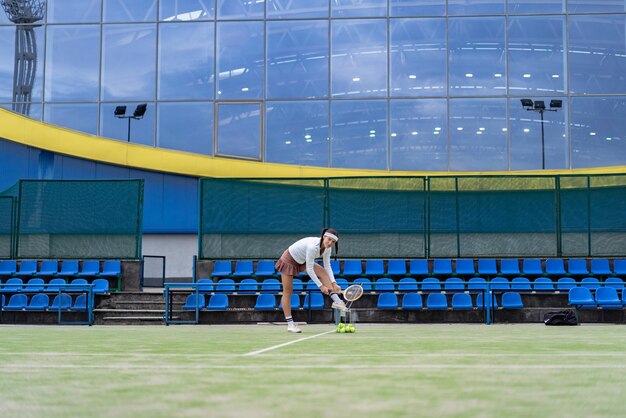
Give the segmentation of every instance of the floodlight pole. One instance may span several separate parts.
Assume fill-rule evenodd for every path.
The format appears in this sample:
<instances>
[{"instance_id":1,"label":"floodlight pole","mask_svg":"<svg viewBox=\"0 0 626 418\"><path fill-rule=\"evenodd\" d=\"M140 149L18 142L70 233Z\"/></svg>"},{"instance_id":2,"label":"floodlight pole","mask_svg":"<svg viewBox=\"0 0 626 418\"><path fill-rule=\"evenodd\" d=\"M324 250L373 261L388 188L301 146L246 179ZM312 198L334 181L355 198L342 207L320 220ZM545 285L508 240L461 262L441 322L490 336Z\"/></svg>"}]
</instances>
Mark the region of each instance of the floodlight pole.
<instances>
[{"instance_id":1,"label":"floodlight pole","mask_svg":"<svg viewBox=\"0 0 626 418\"><path fill-rule=\"evenodd\" d=\"M553 105L554 99L550 105L550 108L545 108L542 101L542 107L537 106L535 102L534 107L531 100L528 105L524 103L525 98L522 101L522 106L528 111L534 111L539 113L541 118L541 140L542 162L542 170L545 170L545 142L544 119L544 112L547 111L557 112L560 107L560 102L557 107L557 105Z\"/></svg>"},{"instance_id":2,"label":"floodlight pole","mask_svg":"<svg viewBox=\"0 0 626 418\"><path fill-rule=\"evenodd\" d=\"M543 109L539 110L539 111L541 118L541 136L542 156L542 170L545 170L545 144L544 123L544 111ZM129 124L129 132L130 130L130 122Z\"/></svg>"}]
</instances>

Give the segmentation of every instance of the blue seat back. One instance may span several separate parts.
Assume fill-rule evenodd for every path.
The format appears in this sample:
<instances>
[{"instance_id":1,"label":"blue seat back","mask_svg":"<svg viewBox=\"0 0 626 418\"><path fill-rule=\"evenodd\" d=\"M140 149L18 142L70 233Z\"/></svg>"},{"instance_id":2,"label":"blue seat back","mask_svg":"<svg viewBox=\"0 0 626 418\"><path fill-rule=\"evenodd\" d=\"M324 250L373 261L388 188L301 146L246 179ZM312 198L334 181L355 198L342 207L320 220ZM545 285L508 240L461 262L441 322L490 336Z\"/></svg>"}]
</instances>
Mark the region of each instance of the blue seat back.
<instances>
[{"instance_id":1,"label":"blue seat back","mask_svg":"<svg viewBox=\"0 0 626 418\"><path fill-rule=\"evenodd\" d=\"M81 272L80 270L79 275L96 275L100 273L100 262L96 260L85 260L82 265Z\"/></svg>"},{"instance_id":2,"label":"blue seat back","mask_svg":"<svg viewBox=\"0 0 626 418\"><path fill-rule=\"evenodd\" d=\"M568 262L568 273L571 275L585 275L589 274L589 272L587 266L586 260L582 259L570 259Z\"/></svg>"},{"instance_id":3,"label":"blue seat back","mask_svg":"<svg viewBox=\"0 0 626 418\"><path fill-rule=\"evenodd\" d=\"M421 285L421 290L424 291L441 291L441 281L437 278L431 277L427 277L422 280Z\"/></svg>"},{"instance_id":4,"label":"blue seat back","mask_svg":"<svg viewBox=\"0 0 626 418\"><path fill-rule=\"evenodd\" d=\"M595 301L593 297L589 288L583 287L575 287L570 289L568 295L568 303L571 305L591 307L595 306Z\"/></svg>"},{"instance_id":5,"label":"blue seat back","mask_svg":"<svg viewBox=\"0 0 626 418\"><path fill-rule=\"evenodd\" d=\"M113 276L122 274L121 273L121 262L118 260L105 260L103 264L102 273L104 275L108 275Z\"/></svg>"},{"instance_id":6,"label":"blue seat back","mask_svg":"<svg viewBox=\"0 0 626 418\"><path fill-rule=\"evenodd\" d=\"M373 286L372 285L371 280L368 278L358 278L354 280L355 285L356 284L360 284L363 288L364 291L372 291Z\"/></svg>"},{"instance_id":7,"label":"blue seat back","mask_svg":"<svg viewBox=\"0 0 626 418\"><path fill-rule=\"evenodd\" d=\"M8 303L4 306L5 309L12 310L20 310L24 309L27 305L27 296L23 294L13 294L9 299Z\"/></svg>"},{"instance_id":8,"label":"blue seat back","mask_svg":"<svg viewBox=\"0 0 626 418\"><path fill-rule=\"evenodd\" d=\"M380 276L384 275L384 265L383 260L377 259L371 259L366 261L365 271L365 275L368 276Z\"/></svg>"},{"instance_id":9,"label":"blue seat back","mask_svg":"<svg viewBox=\"0 0 626 418\"><path fill-rule=\"evenodd\" d=\"M618 277L610 277L606 279L605 278L604 285L608 287L612 287L619 290L623 290L624 288L624 280Z\"/></svg>"},{"instance_id":10,"label":"blue seat back","mask_svg":"<svg viewBox=\"0 0 626 418\"><path fill-rule=\"evenodd\" d=\"M339 285L342 290L344 290L350 285L347 279L341 278L337 278L336 281L337 285Z\"/></svg>"},{"instance_id":11,"label":"blue seat back","mask_svg":"<svg viewBox=\"0 0 626 418\"><path fill-rule=\"evenodd\" d=\"M269 260L261 260L257 262L257 267L255 272L255 276L260 277L267 277L272 276L276 273L275 268L275 264L273 261Z\"/></svg>"},{"instance_id":12,"label":"blue seat back","mask_svg":"<svg viewBox=\"0 0 626 418\"><path fill-rule=\"evenodd\" d=\"M37 278L31 278L24 287L24 291L29 292L39 292L43 291L44 287L44 283L43 279Z\"/></svg>"},{"instance_id":13,"label":"blue seat back","mask_svg":"<svg viewBox=\"0 0 626 418\"><path fill-rule=\"evenodd\" d=\"M564 290L568 290L577 286L576 280L570 277L562 277L558 279L557 284L557 290L561 291Z\"/></svg>"},{"instance_id":14,"label":"blue seat back","mask_svg":"<svg viewBox=\"0 0 626 418\"><path fill-rule=\"evenodd\" d=\"M88 285L88 283L86 279L78 278L74 279L73 279L70 284L73 285Z\"/></svg>"},{"instance_id":15,"label":"blue seat back","mask_svg":"<svg viewBox=\"0 0 626 418\"><path fill-rule=\"evenodd\" d=\"M302 292L304 289L304 285L301 279L297 278L293 278L293 292Z\"/></svg>"},{"instance_id":16,"label":"blue seat back","mask_svg":"<svg viewBox=\"0 0 626 418\"><path fill-rule=\"evenodd\" d=\"M184 306L183 304L183 310L190 310L203 309L206 303L204 294L196 293L192 293L187 296Z\"/></svg>"},{"instance_id":17,"label":"blue seat back","mask_svg":"<svg viewBox=\"0 0 626 418\"><path fill-rule=\"evenodd\" d=\"M508 279L504 277L494 277L490 282L490 286L491 290L509 290L510 288L510 284Z\"/></svg>"},{"instance_id":18,"label":"blue seat back","mask_svg":"<svg viewBox=\"0 0 626 418\"><path fill-rule=\"evenodd\" d=\"M614 259L613 271L615 275L619 275L623 276L626 275L626 259L616 259L615 261Z\"/></svg>"},{"instance_id":19,"label":"blue seat back","mask_svg":"<svg viewBox=\"0 0 626 418\"><path fill-rule=\"evenodd\" d=\"M415 293L408 293L403 296L402 301L402 309L407 310L421 310L423 307L422 298L421 294Z\"/></svg>"},{"instance_id":20,"label":"blue seat back","mask_svg":"<svg viewBox=\"0 0 626 418\"><path fill-rule=\"evenodd\" d=\"M457 259L455 265L455 269L456 275L465 276L473 276L475 273L474 260L470 259Z\"/></svg>"},{"instance_id":21,"label":"blue seat back","mask_svg":"<svg viewBox=\"0 0 626 418\"><path fill-rule=\"evenodd\" d=\"M204 293L213 292L214 290L214 284L212 280L207 278L205 278L197 280L198 288L199 292Z\"/></svg>"},{"instance_id":22,"label":"blue seat back","mask_svg":"<svg viewBox=\"0 0 626 418\"><path fill-rule=\"evenodd\" d=\"M38 276L50 276L54 275L59 272L58 271L58 262L54 260L44 260L41 264L39 271L37 273Z\"/></svg>"},{"instance_id":23,"label":"blue seat back","mask_svg":"<svg viewBox=\"0 0 626 418\"><path fill-rule=\"evenodd\" d=\"M398 300L396 294L392 293L383 293L379 295L377 305L377 309L398 309Z\"/></svg>"},{"instance_id":24,"label":"blue seat back","mask_svg":"<svg viewBox=\"0 0 626 418\"><path fill-rule=\"evenodd\" d=\"M218 260L220 261L215 261L214 265L214 269L211 275L213 277L219 277L230 276L232 273L232 266L231 261L227 260Z\"/></svg>"},{"instance_id":25,"label":"blue seat back","mask_svg":"<svg viewBox=\"0 0 626 418\"><path fill-rule=\"evenodd\" d=\"M581 287L585 287L588 288L592 290L598 289L600 287L600 283L598 279L594 277L586 277L581 280Z\"/></svg>"},{"instance_id":26,"label":"blue seat back","mask_svg":"<svg viewBox=\"0 0 626 418\"><path fill-rule=\"evenodd\" d=\"M482 275L491 276L498 274L497 265L495 259L479 259L478 264L478 274Z\"/></svg>"},{"instance_id":27,"label":"blue seat back","mask_svg":"<svg viewBox=\"0 0 626 418\"><path fill-rule=\"evenodd\" d=\"M535 279L533 283L533 287L535 291L554 291L554 284L552 280L552 279L544 277L540 277Z\"/></svg>"},{"instance_id":28,"label":"blue seat back","mask_svg":"<svg viewBox=\"0 0 626 418\"><path fill-rule=\"evenodd\" d=\"M399 280L398 285L398 291L405 292L416 292L418 289L418 285L417 280L411 277L404 277Z\"/></svg>"},{"instance_id":29,"label":"blue seat back","mask_svg":"<svg viewBox=\"0 0 626 418\"><path fill-rule=\"evenodd\" d=\"M16 260L0 260L0 275L5 276L9 276L15 273L16 272L17 264Z\"/></svg>"},{"instance_id":30,"label":"blue seat back","mask_svg":"<svg viewBox=\"0 0 626 418\"><path fill-rule=\"evenodd\" d=\"M359 276L363 274L362 267L362 261L360 260L346 260L344 261L343 276Z\"/></svg>"},{"instance_id":31,"label":"blue seat back","mask_svg":"<svg viewBox=\"0 0 626 418\"><path fill-rule=\"evenodd\" d=\"M15 292L20 291L22 290L23 280L20 278L11 278L9 279L8 279L3 288L6 291Z\"/></svg>"},{"instance_id":32,"label":"blue seat back","mask_svg":"<svg viewBox=\"0 0 626 418\"><path fill-rule=\"evenodd\" d=\"M591 260L591 274L596 275L600 275L607 276L612 274L608 259L600 258L595 258Z\"/></svg>"},{"instance_id":33,"label":"blue seat back","mask_svg":"<svg viewBox=\"0 0 626 418\"><path fill-rule=\"evenodd\" d=\"M564 262L563 259L547 259L546 262L546 274L554 276L555 275L565 275L566 273L564 266Z\"/></svg>"},{"instance_id":34,"label":"blue seat back","mask_svg":"<svg viewBox=\"0 0 626 418\"><path fill-rule=\"evenodd\" d=\"M94 285L93 292L97 294L105 294L109 292L109 281L106 279L101 278L93 280L92 284Z\"/></svg>"},{"instance_id":35,"label":"blue seat back","mask_svg":"<svg viewBox=\"0 0 626 418\"><path fill-rule=\"evenodd\" d=\"M331 269L333 273L334 276L339 276L341 275L340 262L341 261L337 260L332 259L330 263L331 263Z\"/></svg>"},{"instance_id":36,"label":"blue seat back","mask_svg":"<svg viewBox=\"0 0 626 418\"><path fill-rule=\"evenodd\" d=\"M595 299L597 304L603 307L607 307L620 308L622 307L621 300L620 300L616 289L612 287L601 287L596 290L595 295Z\"/></svg>"},{"instance_id":37,"label":"blue seat back","mask_svg":"<svg viewBox=\"0 0 626 418\"><path fill-rule=\"evenodd\" d=\"M304 302L302 306L306 309L314 309L316 310L323 309L324 305L324 299L322 293L310 293L305 296Z\"/></svg>"},{"instance_id":38,"label":"blue seat back","mask_svg":"<svg viewBox=\"0 0 626 418\"><path fill-rule=\"evenodd\" d=\"M216 290L217 292L226 293L233 293L236 291L236 287L233 279L231 279L224 278L219 280L218 281L216 285Z\"/></svg>"},{"instance_id":39,"label":"blue seat back","mask_svg":"<svg viewBox=\"0 0 626 418\"><path fill-rule=\"evenodd\" d=\"M257 297L254 309L257 310L274 310L276 307L276 298L274 294L261 294Z\"/></svg>"},{"instance_id":40,"label":"blue seat back","mask_svg":"<svg viewBox=\"0 0 626 418\"><path fill-rule=\"evenodd\" d=\"M526 275L543 275L544 273L542 265L541 260L537 259L523 259L523 273Z\"/></svg>"},{"instance_id":41,"label":"blue seat back","mask_svg":"<svg viewBox=\"0 0 626 418\"><path fill-rule=\"evenodd\" d=\"M274 295L281 291L282 286L280 281L276 279L272 278L268 278L264 280L263 281L261 285L261 293L266 293Z\"/></svg>"},{"instance_id":42,"label":"blue seat back","mask_svg":"<svg viewBox=\"0 0 626 418\"><path fill-rule=\"evenodd\" d=\"M448 307L446 295L441 293L432 293L428 295L426 305L427 309L432 310L436 310L447 309Z\"/></svg>"},{"instance_id":43,"label":"blue seat back","mask_svg":"<svg viewBox=\"0 0 626 418\"><path fill-rule=\"evenodd\" d=\"M406 260L402 259L392 259L388 261L387 272L388 276L405 276L407 272L406 267Z\"/></svg>"},{"instance_id":44,"label":"blue seat back","mask_svg":"<svg viewBox=\"0 0 626 418\"><path fill-rule=\"evenodd\" d=\"M320 292L320 290L316 283L311 279L309 279L305 285L306 290L312 292Z\"/></svg>"},{"instance_id":45,"label":"blue seat back","mask_svg":"<svg viewBox=\"0 0 626 418\"><path fill-rule=\"evenodd\" d=\"M497 308L498 304L496 299L493 293L488 293L486 299L486 306L492 306L493 308ZM480 309L484 309L485 308L485 304L483 303L484 293L479 293L476 298L476 307Z\"/></svg>"},{"instance_id":46,"label":"blue seat back","mask_svg":"<svg viewBox=\"0 0 626 418\"><path fill-rule=\"evenodd\" d=\"M226 310L229 305L228 295L223 293L217 293L210 296L206 309L209 310Z\"/></svg>"},{"instance_id":47,"label":"blue seat back","mask_svg":"<svg viewBox=\"0 0 626 418\"><path fill-rule=\"evenodd\" d=\"M450 277L452 278L447 278L444 283L444 290L447 291L463 291L465 286L463 279L455 277Z\"/></svg>"},{"instance_id":48,"label":"blue seat back","mask_svg":"<svg viewBox=\"0 0 626 418\"><path fill-rule=\"evenodd\" d=\"M249 260L238 260L240 261L236 261L235 268L235 272L234 270L233 276L239 276L237 277L246 276L251 276L253 273L253 262Z\"/></svg>"},{"instance_id":49,"label":"blue seat back","mask_svg":"<svg viewBox=\"0 0 626 418\"><path fill-rule=\"evenodd\" d=\"M57 294L54 298L52 304L50 305L50 309L52 310L54 309L58 310L59 308L62 310L67 310L71 308L72 299L70 295L65 293L60 293L62 294Z\"/></svg>"},{"instance_id":50,"label":"blue seat back","mask_svg":"<svg viewBox=\"0 0 626 418\"><path fill-rule=\"evenodd\" d=\"M71 309L74 311L86 311L87 309L87 295L85 294L79 294L76 298L73 304Z\"/></svg>"},{"instance_id":51,"label":"blue seat back","mask_svg":"<svg viewBox=\"0 0 626 418\"><path fill-rule=\"evenodd\" d=\"M299 309L300 307L300 297L298 294L294 293L293 292L290 298L290 304L292 309ZM279 309L282 309L282 303L283 302L279 303Z\"/></svg>"},{"instance_id":52,"label":"blue seat back","mask_svg":"<svg viewBox=\"0 0 626 418\"><path fill-rule=\"evenodd\" d=\"M409 274L412 276L428 276L429 274L428 260L424 259L410 259Z\"/></svg>"},{"instance_id":53,"label":"blue seat back","mask_svg":"<svg viewBox=\"0 0 626 418\"><path fill-rule=\"evenodd\" d=\"M381 278L375 281L375 291L378 292L393 292L395 289L395 284L392 278Z\"/></svg>"},{"instance_id":54,"label":"blue seat back","mask_svg":"<svg viewBox=\"0 0 626 418\"><path fill-rule=\"evenodd\" d=\"M523 291L528 290L528 291L532 290L531 285L531 284L528 278L524 277L516 277L511 280L511 289L514 290L521 290Z\"/></svg>"},{"instance_id":55,"label":"blue seat back","mask_svg":"<svg viewBox=\"0 0 626 418\"><path fill-rule=\"evenodd\" d=\"M55 278L51 280L50 281L46 289L44 289L48 292L55 292L59 291L60 287L66 285L66 281L64 279L60 278Z\"/></svg>"},{"instance_id":56,"label":"blue seat back","mask_svg":"<svg viewBox=\"0 0 626 418\"><path fill-rule=\"evenodd\" d=\"M61 269L59 273L60 275L67 276L72 276L78 274L79 268L79 264L78 260L63 260L61 265Z\"/></svg>"},{"instance_id":57,"label":"blue seat back","mask_svg":"<svg viewBox=\"0 0 626 418\"><path fill-rule=\"evenodd\" d=\"M501 303L502 309L523 309L523 304L521 296L518 292L506 292L502 294Z\"/></svg>"},{"instance_id":58,"label":"blue seat back","mask_svg":"<svg viewBox=\"0 0 626 418\"><path fill-rule=\"evenodd\" d=\"M252 278L247 278L240 281L237 292L239 294L254 294L258 292L259 288L257 280Z\"/></svg>"},{"instance_id":59,"label":"blue seat back","mask_svg":"<svg viewBox=\"0 0 626 418\"><path fill-rule=\"evenodd\" d=\"M472 309L473 307L471 295L466 293L456 293L452 295L451 306L453 310L461 310Z\"/></svg>"},{"instance_id":60,"label":"blue seat back","mask_svg":"<svg viewBox=\"0 0 626 418\"><path fill-rule=\"evenodd\" d=\"M32 296L27 308L29 310L43 310L48 308L49 304L49 296L46 294L40 293Z\"/></svg>"},{"instance_id":61,"label":"blue seat back","mask_svg":"<svg viewBox=\"0 0 626 418\"><path fill-rule=\"evenodd\" d=\"M37 261L35 260L21 260L19 270L15 273L18 275L23 275L28 276L33 275L36 273L37 269Z\"/></svg>"},{"instance_id":62,"label":"blue seat back","mask_svg":"<svg viewBox=\"0 0 626 418\"><path fill-rule=\"evenodd\" d=\"M469 280L467 285L467 289L471 291L472 290L483 290L487 288L487 284L485 279L481 277L474 277Z\"/></svg>"},{"instance_id":63,"label":"blue seat back","mask_svg":"<svg viewBox=\"0 0 626 418\"><path fill-rule=\"evenodd\" d=\"M518 275L521 273L519 267L519 260L517 259L503 259L502 258L501 263L500 271L502 275L506 275L509 276L514 275Z\"/></svg>"},{"instance_id":64,"label":"blue seat back","mask_svg":"<svg viewBox=\"0 0 626 418\"><path fill-rule=\"evenodd\" d=\"M435 259L433 262L433 275L452 275L453 271L452 270L452 263L450 259Z\"/></svg>"}]
</instances>

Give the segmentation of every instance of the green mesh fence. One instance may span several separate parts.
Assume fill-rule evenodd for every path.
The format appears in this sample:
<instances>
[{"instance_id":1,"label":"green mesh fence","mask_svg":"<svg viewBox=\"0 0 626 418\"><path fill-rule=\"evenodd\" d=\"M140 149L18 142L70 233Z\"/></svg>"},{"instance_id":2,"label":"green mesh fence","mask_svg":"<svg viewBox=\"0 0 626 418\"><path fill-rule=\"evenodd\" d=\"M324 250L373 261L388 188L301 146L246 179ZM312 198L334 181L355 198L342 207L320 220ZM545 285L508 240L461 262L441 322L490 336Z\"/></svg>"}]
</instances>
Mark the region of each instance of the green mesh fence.
<instances>
[{"instance_id":1,"label":"green mesh fence","mask_svg":"<svg viewBox=\"0 0 626 418\"><path fill-rule=\"evenodd\" d=\"M14 220L15 210L15 199L10 196L0 196L0 258L13 258L14 254L14 250L15 224Z\"/></svg>"},{"instance_id":2,"label":"green mesh fence","mask_svg":"<svg viewBox=\"0 0 626 418\"><path fill-rule=\"evenodd\" d=\"M626 175L574 175L570 176L497 176L349 178L256 180L252 179L201 179L201 193L200 257L206 259L277 258L286 247L303 236L316 236L324 225L337 229L341 236L339 257L352 258L482 257L537 257L624 256L626 252Z\"/></svg>"},{"instance_id":3,"label":"green mesh fence","mask_svg":"<svg viewBox=\"0 0 626 418\"><path fill-rule=\"evenodd\" d=\"M141 254L141 228L143 193L143 180L61 181L47 181L21 180L19 190L19 206L17 226L17 258L94 258L103 259L110 258L139 259Z\"/></svg>"}]
</instances>

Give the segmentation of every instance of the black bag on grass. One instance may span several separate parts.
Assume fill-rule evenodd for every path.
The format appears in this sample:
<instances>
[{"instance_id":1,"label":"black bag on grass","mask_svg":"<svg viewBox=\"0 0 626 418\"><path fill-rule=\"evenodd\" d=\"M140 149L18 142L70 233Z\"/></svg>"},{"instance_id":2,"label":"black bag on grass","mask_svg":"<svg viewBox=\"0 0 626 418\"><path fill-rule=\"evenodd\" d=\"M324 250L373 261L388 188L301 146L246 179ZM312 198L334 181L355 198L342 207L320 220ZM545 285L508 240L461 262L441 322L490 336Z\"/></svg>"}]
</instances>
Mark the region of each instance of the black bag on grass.
<instances>
[{"instance_id":1,"label":"black bag on grass","mask_svg":"<svg viewBox=\"0 0 626 418\"><path fill-rule=\"evenodd\" d=\"M578 325L578 320L576 314L573 310L566 310L562 311L547 312L544 316L544 321L545 325L554 326L563 326Z\"/></svg>"}]
</instances>

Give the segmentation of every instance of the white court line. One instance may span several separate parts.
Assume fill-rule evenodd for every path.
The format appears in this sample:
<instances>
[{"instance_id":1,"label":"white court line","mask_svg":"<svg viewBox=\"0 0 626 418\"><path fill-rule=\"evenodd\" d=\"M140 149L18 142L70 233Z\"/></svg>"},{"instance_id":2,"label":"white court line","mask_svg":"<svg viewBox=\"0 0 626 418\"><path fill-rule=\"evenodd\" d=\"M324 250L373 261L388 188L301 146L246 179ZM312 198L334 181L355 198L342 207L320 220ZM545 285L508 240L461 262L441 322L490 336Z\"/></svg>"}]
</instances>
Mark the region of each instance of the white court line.
<instances>
[{"instance_id":1,"label":"white court line","mask_svg":"<svg viewBox=\"0 0 626 418\"><path fill-rule=\"evenodd\" d=\"M310 339L325 335L327 334L337 332L334 329L329 331L314 335L302 338L285 343L273 346L263 349L246 353L242 356L252 356L276 349L293 344Z\"/></svg>"}]
</instances>

